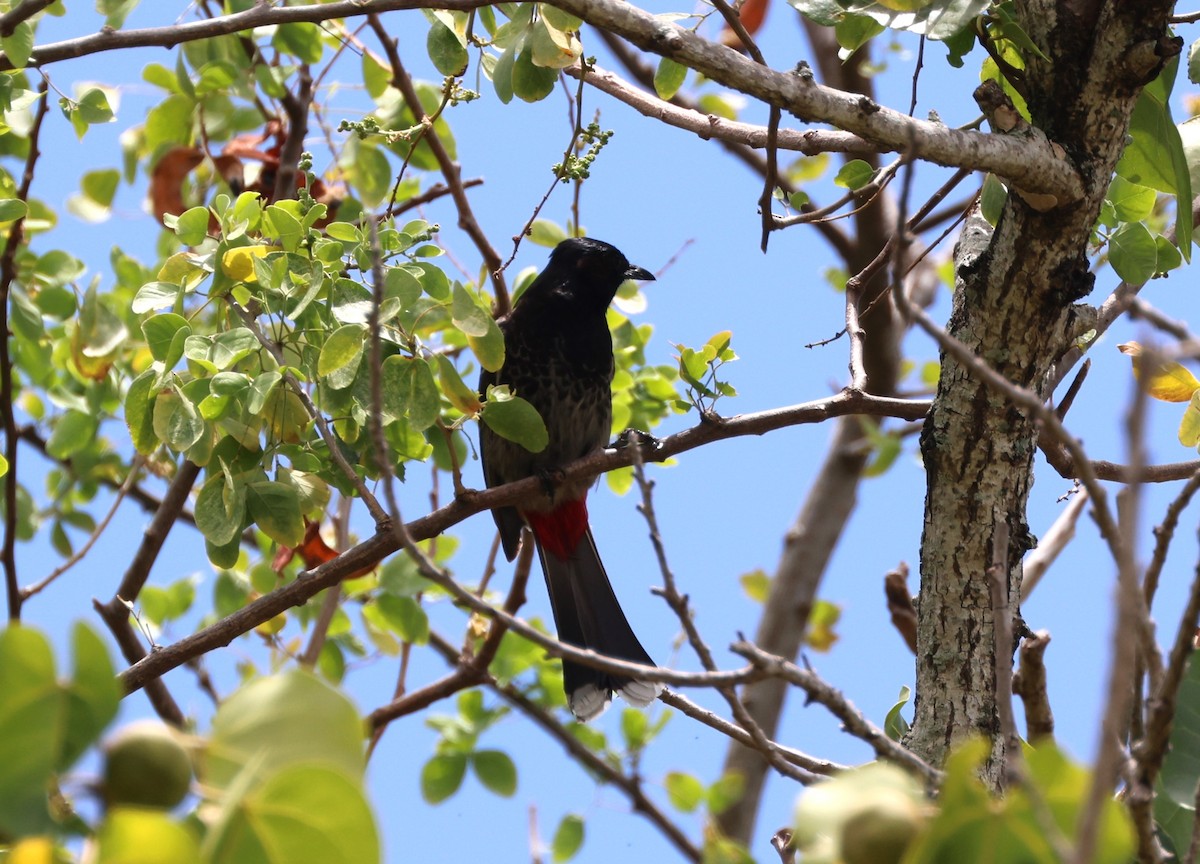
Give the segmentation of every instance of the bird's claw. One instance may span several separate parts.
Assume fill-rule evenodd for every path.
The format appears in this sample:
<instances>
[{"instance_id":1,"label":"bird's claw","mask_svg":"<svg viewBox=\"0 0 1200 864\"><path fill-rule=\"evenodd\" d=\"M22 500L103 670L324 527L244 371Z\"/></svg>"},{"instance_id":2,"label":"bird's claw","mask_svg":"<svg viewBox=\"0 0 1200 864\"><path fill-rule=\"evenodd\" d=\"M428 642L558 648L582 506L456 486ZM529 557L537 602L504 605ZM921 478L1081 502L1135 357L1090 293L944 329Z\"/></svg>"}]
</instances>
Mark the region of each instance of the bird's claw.
<instances>
[{"instance_id":1,"label":"bird's claw","mask_svg":"<svg viewBox=\"0 0 1200 864\"><path fill-rule=\"evenodd\" d=\"M537 475L546 496L553 500L556 490L563 483L564 477L564 472L560 469L547 469L539 471Z\"/></svg>"},{"instance_id":2,"label":"bird's claw","mask_svg":"<svg viewBox=\"0 0 1200 864\"><path fill-rule=\"evenodd\" d=\"M633 428L627 428L618 435L612 444L612 448L619 450L631 446L646 448L651 452L658 451L662 446L661 440L645 431Z\"/></svg>"}]
</instances>

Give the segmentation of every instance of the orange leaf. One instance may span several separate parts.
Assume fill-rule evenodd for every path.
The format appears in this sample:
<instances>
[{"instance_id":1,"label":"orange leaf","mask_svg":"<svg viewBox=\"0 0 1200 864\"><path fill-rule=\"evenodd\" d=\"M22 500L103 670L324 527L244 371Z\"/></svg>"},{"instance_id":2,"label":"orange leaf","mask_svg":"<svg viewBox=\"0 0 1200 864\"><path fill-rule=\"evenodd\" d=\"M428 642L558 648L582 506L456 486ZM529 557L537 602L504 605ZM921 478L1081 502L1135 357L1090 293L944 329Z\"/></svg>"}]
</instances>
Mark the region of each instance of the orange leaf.
<instances>
[{"instance_id":1,"label":"orange leaf","mask_svg":"<svg viewBox=\"0 0 1200 864\"><path fill-rule=\"evenodd\" d=\"M747 34L753 36L759 31L765 19L768 0L745 0L737 7L741 22ZM745 49L738 35L726 23L720 33L718 39L722 44L743 52Z\"/></svg>"}]
</instances>

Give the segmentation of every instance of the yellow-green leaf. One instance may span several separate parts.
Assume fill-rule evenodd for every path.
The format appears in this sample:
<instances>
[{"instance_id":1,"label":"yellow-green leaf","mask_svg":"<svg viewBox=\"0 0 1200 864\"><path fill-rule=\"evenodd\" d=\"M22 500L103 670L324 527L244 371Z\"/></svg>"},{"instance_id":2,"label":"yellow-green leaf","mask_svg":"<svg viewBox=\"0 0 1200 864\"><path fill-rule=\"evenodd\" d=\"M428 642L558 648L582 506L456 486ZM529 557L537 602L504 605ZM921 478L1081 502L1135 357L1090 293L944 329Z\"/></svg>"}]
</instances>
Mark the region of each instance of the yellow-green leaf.
<instances>
[{"instance_id":1,"label":"yellow-green leaf","mask_svg":"<svg viewBox=\"0 0 1200 864\"><path fill-rule=\"evenodd\" d=\"M1138 342L1127 342L1117 346L1121 353L1131 356L1135 375L1139 381L1143 381L1150 396L1161 401L1174 402L1185 402L1193 399L1193 395L1200 387L1200 381L1188 370L1179 363L1171 361L1163 362L1147 378L1142 358L1143 350Z\"/></svg>"}]
</instances>

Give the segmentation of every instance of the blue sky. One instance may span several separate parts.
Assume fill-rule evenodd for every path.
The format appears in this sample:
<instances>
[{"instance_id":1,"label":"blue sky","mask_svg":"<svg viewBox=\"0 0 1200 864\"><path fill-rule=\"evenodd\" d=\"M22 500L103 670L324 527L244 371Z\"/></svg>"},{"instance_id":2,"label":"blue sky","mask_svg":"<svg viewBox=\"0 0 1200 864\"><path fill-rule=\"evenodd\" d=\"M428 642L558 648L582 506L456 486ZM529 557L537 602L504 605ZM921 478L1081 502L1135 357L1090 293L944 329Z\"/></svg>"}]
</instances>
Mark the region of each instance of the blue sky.
<instances>
[{"instance_id":1,"label":"blue sky","mask_svg":"<svg viewBox=\"0 0 1200 864\"><path fill-rule=\"evenodd\" d=\"M772 236L769 255L759 252L758 180L711 143L643 118L602 94L588 93L587 104L615 134L583 189L583 222L590 235L617 244L631 261L657 272L678 254L678 260L645 290L649 309L638 318L655 324L650 362L672 363L673 343L696 345L727 329L741 359L726 370L740 395L717 406L724 413L753 411L828 396L846 381L846 343L806 350L842 327L842 299L820 275L835 261L815 230L801 226ZM528 861L531 812L545 840L566 811L585 815L588 831L580 862L672 860L670 846L614 790L600 788L541 733L515 718L489 733L486 745L506 749L519 766L519 789L512 799L498 799L469 779L460 794L434 808L421 802L417 778L436 738L419 716L393 723L370 764L372 796L390 860L453 860L480 853L497 862ZM831 435L826 426L807 426L691 450L672 467L653 466L656 508L670 561L710 644L719 649L756 627L759 608L740 588L739 576L758 568L773 572L783 541ZM911 438L889 473L860 486L860 504L830 565L820 596L842 606L837 645L809 661L880 724L901 686L913 684L913 659L889 623L882 592L883 575L904 560L916 575L925 481ZM34 244L37 251L66 247L110 286L108 254L113 245L150 262L159 229L142 208L144 185L122 186L110 221L92 226L65 213L63 206L83 170L120 166L119 133L141 122L158 92L139 77L144 63L174 63L161 48L59 63L49 70L54 85L67 91L75 80L99 81L122 90L116 122L77 140L64 119L52 110L33 193L60 211L60 227ZM1049 685L1061 740L1078 758L1090 758L1095 745L1112 619L1114 569L1090 519L1083 518L1078 536L1022 611L1030 627L1050 630ZM485 80L482 99L449 112L464 176L485 178L470 196L481 223L503 256L542 195L570 133L559 93L542 103L501 105ZM675 650L679 622L648 589L662 582L634 496L616 497L602 483L590 504L596 540L634 628L657 661L694 670L695 658ZM26 607L25 618L64 642L68 622L81 617L97 625L89 600L109 597L148 518L127 505L89 558ZM1095 367L1067 422L1095 457L1123 461L1122 417L1133 387L1127 360L1115 351L1117 342L1148 336L1143 329L1122 322L1090 351ZM725 752L725 740L677 715L641 767L652 790L674 769L715 781ZM979 50L961 71L946 66L941 46L930 45L921 82L918 116L934 108L949 125L972 119ZM839 761L864 762L871 753L796 692L778 736L784 744ZM1195 517L1185 515L1155 611L1164 638L1170 638L1196 557ZM202 608L208 602L214 577L196 536L180 525L152 572L155 585L194 575ZM793 10L776 2L768 19L762 45L770 63L786 69L810 53ZM462 544L450 567L469 582L481 572L494 530L483 514L454 529ZM351 673L348 690L364 712L388 701L394 684L394 662L383 658ZM1031 531L1043 535L1063 505L1057 500L1072 486L1039 461L1029 514ZM770 782L752 853L771 861L770 833L788 821L797 788L785 781ZM915 60L910 39L888 52L879 101L906 108ZM1175 318L1196 317L1189 270L1148 285L1142 295ZM1151 413L1150 461L1183 461L1191 455L1174 440L1180 408L1155 404ZM427 25L414 13L388 17L415 75L437 79L421 58ZM425 214L443 225L441 240L468 271L478 272L479 258L444 201ZM208 660L224 693L233 687L238 660L262 654L256 642L241 640ZM58 562L43 538L18 550L23 583L34 581ZM185 669L166 676L184 710L206 719L211 709ZM101 20L74 7L68 19L48 23L40 40L93 32ZM142 4L127 26L168 23L186 4ZM1172 489L1148 489L1142 557ZM401 506L410 518L427 510L427 485L418 477L400 490ZM445 603L433 611L434 626L457 642L466 619ZM334 96L333 122L358 116L366 96L347 91ZM410 680L421 683L445 671L433 653L420 652ZM919 365L938 356L929 339L912 334L904 354ZM548 250L525 242L511 271L544 264ZM523 614L548 618L549 606L536 576ZM571 198L562 186L542 214L566 222ZM1101 270L1091 302L1099 302L1117 282L1110 270ZM150 713L141 695L126 700L122 721ZM696 422L694 414L669 418L656 432L667 435ZM948 173L921 167L918 188L933 189ZM611 736L619 736L619 709L597 721ZM585 50L613 70L597 39L585 37ZM950 307L945 291L930 312L942 320ZM483 485L476 462L466 469L467 485ZM692 837L700 840L699 819L680 816ZM827 183L811 191L822 203L835 197ZM102 432L119 441L124 429L115 424ZM720 651L723 667L741 662ZM720 700L687 694L716 708Z\"/></svg>"}]
</instances>

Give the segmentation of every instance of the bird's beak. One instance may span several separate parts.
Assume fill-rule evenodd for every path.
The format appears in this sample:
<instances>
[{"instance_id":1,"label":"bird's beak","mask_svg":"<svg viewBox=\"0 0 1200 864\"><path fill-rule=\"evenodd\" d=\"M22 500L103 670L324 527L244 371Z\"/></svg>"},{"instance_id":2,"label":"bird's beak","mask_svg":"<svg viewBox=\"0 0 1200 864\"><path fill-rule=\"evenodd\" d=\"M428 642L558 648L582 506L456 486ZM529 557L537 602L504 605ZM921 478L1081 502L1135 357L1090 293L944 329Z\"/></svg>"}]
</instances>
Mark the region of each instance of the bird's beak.
<instances>
[{"instance_id":1,"label":"bird's beak","mask_svg":"<svg viewBox=\"0 0 1200 864\"><path fill-rule=\"evenodd\" d=\"M641 267L631 265L623 274L624 279L628 280L651 281L655 281L655 276L647 270Z\"/></svg>"}]
</instances>

